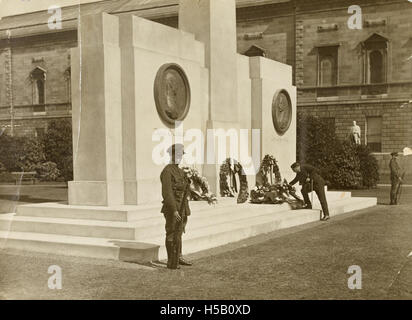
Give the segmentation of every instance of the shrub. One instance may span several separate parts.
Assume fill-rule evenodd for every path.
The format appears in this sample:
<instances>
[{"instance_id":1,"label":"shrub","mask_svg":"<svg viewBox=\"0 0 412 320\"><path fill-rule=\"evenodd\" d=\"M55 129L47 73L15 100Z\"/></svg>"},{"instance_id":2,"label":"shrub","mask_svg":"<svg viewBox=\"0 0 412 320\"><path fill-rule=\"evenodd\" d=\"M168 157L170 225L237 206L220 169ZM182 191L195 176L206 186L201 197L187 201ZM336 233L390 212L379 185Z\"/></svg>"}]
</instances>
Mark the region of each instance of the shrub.
<instances>
[{"instance_id":1,"label":"shrub","mask_svg":"<svg viewBox=\"0 0 412 320\"><path fill-rule=\"evenodd\" d=\"M372 156L370 149L366 146L361 145L356 148L357 155L360 161L360 170L362 177L362 186L369 188L376 187L379 180L379 169L378 162L376 158Z\"/></svg>"},{"instance_id":2,"label":"shrub","mask_svg":"<svg viewBox=\"0 0 412 320\"><path fill-rule=\"evenodd\" d=\"M19 165L21 163L19 162L21 157L23 153L23 149L24 139L19 137L14 137L4 134L0 135L0 161L4 166L8 172L18 171L22 170Z\"/></svg>"},{"instance_id":3,"label":"shrub","mask_svg":"<svg viewBox=\"0 0 412 320\"><path fill-rule=\"evenodd\" d=\"M331 180L331 186L335 188L345 189L356 188L360 188L362 184L362 176L360 170L360 161L357 156L356 149L355 145L348 142L343 142L340 146L340 151L334 154L334 163L335 169L332 175Z\"/></svg>"},{"instance_id":4,"label":"shrub","mask_svg":"<svg viewBox=\"0 0 412 320\"><path fill-rule=\"evenodd\" d=\"M340 145L333 126L326 122L314 117L299 113L298 116L297 143L297 152L299 161L315 165L320 168L325 168L330 166L333 162L333 154L339 150Z\"/></svg>"},{"instance_id":5,"label":"shrub","mask_svg":"<svg viewBox=\"0 0 412 320\"><path fill-rule=\"evenodd\" d=\"M364 147L354 145L349 142L341 142L337 136L333 125L318 118L311 116L302 114L298 114L297 146L298 158L300 162L311 164L318 168L330 187L342 189L359 188L362 186L370 187L376 184L378 179L377 162L371 155L368 149Z\"/></svg>"},{"instance_id":6,"label":"shrub","mask_svg":"<svg viewBox=\"0 0 412 320\"><path fill-rule=\"evenodd\" d=\"M58 169L63 177L64 177L65 181L69 181L73 179L73 171L72 130L71 121L67 120L56 120L50 122L46 133L43 141L46 159L48 161L56 163Z\"/></svg>"},{"instance_id":7,"label":"shrub","mask_svg":"<svg viewBox=\"0 0 412 320\"><path fill-rule=\"evenodd\" d=\"M24 138L23 140L21 154L19 157L18 166L21 171L29 172L27 171L35 171L38 166L45 162L44 146L39 140L31 138Z\"/></svg>"},{"instance_id":8,"label":"shrub","mask_svg":"<svg viewBox=\"0 0 412 320\"><path fill-rule=\"evenodd\" d=\"M35 169L37 173L39 179L43 181L56 181L60 175L60 171L58 170L57 165L53 162L47 162L39 164L38 164Z\"/></svg>"}]
</instances>

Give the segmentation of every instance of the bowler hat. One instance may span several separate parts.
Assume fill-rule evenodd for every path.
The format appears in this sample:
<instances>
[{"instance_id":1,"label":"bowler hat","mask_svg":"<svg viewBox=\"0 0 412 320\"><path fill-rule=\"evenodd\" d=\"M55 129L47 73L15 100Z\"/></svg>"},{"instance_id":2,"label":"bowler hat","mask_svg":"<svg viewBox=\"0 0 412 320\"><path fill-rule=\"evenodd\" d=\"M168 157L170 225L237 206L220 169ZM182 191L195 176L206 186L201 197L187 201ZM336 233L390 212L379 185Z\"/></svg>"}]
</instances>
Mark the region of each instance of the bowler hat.
<instances>
[{"instance_id":1,"label":"bowler hat","mask_svg":"<svg viewBox=\"0 0 412 320\"><path fill-rule=\"evenodd\" d=\"M182 144L173 144L167 151L170 155L175 154L185 154L184 149L184 145Z\"/></svg>"}]
</instances>

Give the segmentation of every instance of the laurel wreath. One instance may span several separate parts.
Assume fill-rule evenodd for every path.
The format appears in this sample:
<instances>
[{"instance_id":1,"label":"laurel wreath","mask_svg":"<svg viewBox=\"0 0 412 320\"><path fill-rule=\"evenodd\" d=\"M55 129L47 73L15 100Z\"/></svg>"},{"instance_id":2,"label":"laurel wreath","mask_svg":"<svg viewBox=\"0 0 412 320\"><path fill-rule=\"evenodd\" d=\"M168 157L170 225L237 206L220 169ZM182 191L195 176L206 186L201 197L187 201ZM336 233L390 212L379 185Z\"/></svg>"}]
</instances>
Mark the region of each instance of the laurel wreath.
<instances>
[{"instance_id":1,"label":"laurel wreath","mask_svg":"<svg viewBox=\"0 0 412 320\"><path fill-rule=\"evenodd\" d=\"M209 205L217 203L217 196L211 193L209 184L206 178L200 175L196 169L192 168L184 167L182 169L185 174L186 178L190 181L190 199L193 201L207 201Z\"/></svg>"}]
</instances>

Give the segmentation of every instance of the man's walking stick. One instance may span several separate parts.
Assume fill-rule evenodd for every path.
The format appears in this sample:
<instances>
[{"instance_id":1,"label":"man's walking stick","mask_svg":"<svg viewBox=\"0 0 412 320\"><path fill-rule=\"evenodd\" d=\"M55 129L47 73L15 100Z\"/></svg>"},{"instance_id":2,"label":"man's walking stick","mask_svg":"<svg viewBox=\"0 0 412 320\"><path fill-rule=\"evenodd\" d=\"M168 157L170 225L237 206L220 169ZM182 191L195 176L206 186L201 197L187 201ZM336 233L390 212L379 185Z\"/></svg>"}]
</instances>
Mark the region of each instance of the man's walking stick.
<instances>
[{"instance_id":1,"label":"man's walking stick","mask_svg":"<svg viewBox=\"0 0 412 320\"><path fill-rule=\"evenodd\" d=\"M398 204L401 198L402 192L403 183L405 175L405 174L404 172L401 178L402 179L400 183L396 194L396 198L395 199L397 204Z\"/></svg>"}]
</instances>

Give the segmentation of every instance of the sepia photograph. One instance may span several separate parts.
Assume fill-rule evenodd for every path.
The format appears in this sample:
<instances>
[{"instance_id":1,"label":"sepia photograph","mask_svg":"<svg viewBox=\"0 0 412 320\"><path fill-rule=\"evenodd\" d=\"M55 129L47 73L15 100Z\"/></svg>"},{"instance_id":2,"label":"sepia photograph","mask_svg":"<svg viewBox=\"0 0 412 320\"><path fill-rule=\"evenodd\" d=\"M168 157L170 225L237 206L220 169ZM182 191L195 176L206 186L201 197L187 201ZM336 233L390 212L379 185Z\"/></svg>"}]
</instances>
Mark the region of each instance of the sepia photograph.
<instances>
[{"instance_id":1,"label":"sepia photograph","mask_svg":"<svg viewBox=\"0 0 412 320\"><path fill-rule=\"evenodd\" d=\"M207 317L261 319L257 302L346 300L412 300L412 0L0 0L0 300L134 300L142 309L147 301L156 302L149 313L152 317L203 318Z\"/></svg>"}]
</instances>

